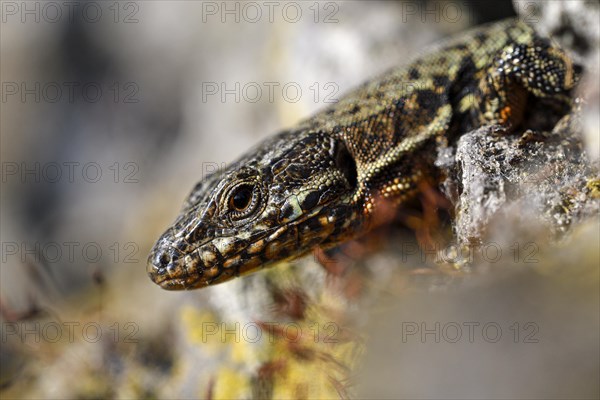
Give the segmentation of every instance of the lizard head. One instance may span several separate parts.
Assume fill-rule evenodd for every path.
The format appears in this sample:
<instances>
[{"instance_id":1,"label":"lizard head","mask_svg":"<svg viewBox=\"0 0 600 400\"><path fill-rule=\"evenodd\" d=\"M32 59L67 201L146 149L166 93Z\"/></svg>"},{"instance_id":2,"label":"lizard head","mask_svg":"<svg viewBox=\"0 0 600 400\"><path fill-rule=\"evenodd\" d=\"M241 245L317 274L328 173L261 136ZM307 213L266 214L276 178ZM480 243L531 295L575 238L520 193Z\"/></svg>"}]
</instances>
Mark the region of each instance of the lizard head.
<instances>
[{"instance_id":1,"label":"lizard head","mask_svg":"<svg viewBox=\"0 0 600 400\"><path fill-rule=\"evenodd\" d=\"M149 257L147 270L151 279L165 289L174 290L199 288L229 280L239 275L246 274L276 262L304 255L318 245L325 246L340 242L358 230L363 219L357 200L357 174L356 165L350 153L342 141L319 132L286 131L264 142L228 168L214 173L198 183L189 196L179 216L170 228L162 235L154 246Z\"/></svg>"}]
</instances>

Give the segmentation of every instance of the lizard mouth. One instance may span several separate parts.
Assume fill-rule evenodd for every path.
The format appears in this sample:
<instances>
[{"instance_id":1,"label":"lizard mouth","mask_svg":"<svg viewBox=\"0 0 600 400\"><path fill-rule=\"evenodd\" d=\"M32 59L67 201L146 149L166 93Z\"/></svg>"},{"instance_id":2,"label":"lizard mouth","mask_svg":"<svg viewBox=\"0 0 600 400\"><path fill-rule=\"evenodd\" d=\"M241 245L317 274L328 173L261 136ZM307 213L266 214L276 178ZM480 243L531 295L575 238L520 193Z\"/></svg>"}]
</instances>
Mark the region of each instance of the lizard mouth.
<instances>
[{"instance_id":1,"label":"lizard mouth","mask_svg":"<svg viewBox=\"0 0 600 400\"><path fill-rule=\"evenodd\" d=\"M163 289L171 291L175 291L188 290L206 287L208 284L198 279L193 279L189 281L183 278L171 278L167 279L157 280L152 280L157 284Z\"/></svg>"},{"instance_id":2,"label":"lizard mouth","mask_svg":"<svg viewBox=\"0 0 600 400\"><path fill-rule=\"evenodd\" d=\"M148 260L147 269L148 275L152 281L163 289L172 291L197 289L229 280L242 274L247 269L256 270L265 262L259 257L246 257L235 256L227 259L219 254L218 258L222 261L212 266L206 265L204 260L198 255L193 256L189 255L184 256L173 247L154 250ZM204 249L200 247L195 251L200 252Z\"/></svg>"},{"instance_id":3,"label":"lizard mouth","mask_svg":"<svg viewBox=\"0 0 600 400\"><path fill-rule=\"evenodd\" d=\"M173 244L165 242L159 242L152 251L147 264L147 271L151 280L165 290L185 290L201 288L227 281L233 278L258 269L280 258L279 253L284 250L288 252L293 248L298 241L296 230L287 226L262 231L251 241L237 240L233 237L229 246L225 248L218 248L215 244L218 240L208 241L197 247L191 253L185 253L177 249Z\"/></svg>"},{"instance_id":4,"label":"lizard mouth","mask_svg":"<svg viewBox=\"0 0 600 400\"><path fill-rule=\"evenodd\" d=\"M240 257L226 257L220 254L213 244L209 241L189 253L184 253L180 251L171 244L157 244L151 253L147 265L147 272L151 280L163 289L172 291L198 289L229 280L240 275L240 269L247 268L252 264L254 270L259 267L256 262L252 263L247 259L242 261Z\"/></svg>"},{"instance_id":5,"label":"lizard mouth","mask_svg":"<svg viewBox=\"0 0 600 400\"><path fill-rule=\"evenodd\" d=\"M172 240L166 237L158 241L152 250L147 265L147 271L151 280L165 290L185 290L201 288L223 282L256 270L279 261L289 260L301 256L326 239L332 229L329 225L327 216L323 215L323 206L304 216L285 225L259 231L245 239L235 236L204 241L192 249L180 250Z\"/></svg>"}]
</instances>

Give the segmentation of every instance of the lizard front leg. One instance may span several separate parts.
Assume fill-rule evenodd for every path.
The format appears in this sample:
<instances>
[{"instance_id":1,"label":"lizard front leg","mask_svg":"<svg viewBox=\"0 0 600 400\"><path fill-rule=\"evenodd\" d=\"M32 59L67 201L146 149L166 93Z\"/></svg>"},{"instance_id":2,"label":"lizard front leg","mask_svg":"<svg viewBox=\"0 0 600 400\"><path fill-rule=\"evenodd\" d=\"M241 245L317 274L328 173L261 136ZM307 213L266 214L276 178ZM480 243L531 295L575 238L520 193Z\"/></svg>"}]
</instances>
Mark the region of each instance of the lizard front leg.
<instances>
[{"instance_id":1,"label":"lizard front leg","mask_svg":"<svg viewBox=\"0 0 600 400\"><path fill-rule=\"evenodd\" d=\"M479 103L480 111L479 115L481 124L496 124L501 125L508 131L512 130L522 121L527 101L530 94L538 98L551 98L564 106L571 106L572 100L569 93L579 79L572 62L562 50L546 41L538 40L531 44L515 44L507 46L493 62L484 78L480 82L480 91L482 99Z\"/></svg>"}]
</instances>

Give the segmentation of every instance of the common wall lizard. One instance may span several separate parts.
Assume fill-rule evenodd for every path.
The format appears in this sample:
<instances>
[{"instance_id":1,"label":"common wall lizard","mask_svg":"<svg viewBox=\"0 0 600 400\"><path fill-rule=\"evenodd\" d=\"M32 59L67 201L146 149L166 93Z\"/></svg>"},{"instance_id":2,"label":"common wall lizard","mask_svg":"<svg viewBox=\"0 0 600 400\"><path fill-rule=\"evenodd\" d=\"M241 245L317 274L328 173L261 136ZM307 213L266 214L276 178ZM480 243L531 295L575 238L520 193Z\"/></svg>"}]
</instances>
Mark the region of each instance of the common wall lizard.
<instances>
[{"instance_id":1,"label":"common wall lizard","mask_svg":"<svg viewBox=\"0 0 600 400\"><path fill-rule=\"evenodd\" d=\"M417 193L420 181L434 179L439 175L434 166L437 145L484 125L498 125L505 134L515 128L522 120L528 99L537 98L555 103L567 110L571 102L570 93L578 78L571 61L552 41L538 36L531 27L519 20L511 19L476 28L445 42L406 66L395 68L364 84L344 97L337 103L292 128L267 139L226 169L212 174L195 186L176 221L157 241L149 257L148 272L151 279L165 289L174 290L199 288L222 282L283 260L302 256L317 246L330 247L367 232L379 198L385 198L399 206Z\"/></svg>"}]
</instances>

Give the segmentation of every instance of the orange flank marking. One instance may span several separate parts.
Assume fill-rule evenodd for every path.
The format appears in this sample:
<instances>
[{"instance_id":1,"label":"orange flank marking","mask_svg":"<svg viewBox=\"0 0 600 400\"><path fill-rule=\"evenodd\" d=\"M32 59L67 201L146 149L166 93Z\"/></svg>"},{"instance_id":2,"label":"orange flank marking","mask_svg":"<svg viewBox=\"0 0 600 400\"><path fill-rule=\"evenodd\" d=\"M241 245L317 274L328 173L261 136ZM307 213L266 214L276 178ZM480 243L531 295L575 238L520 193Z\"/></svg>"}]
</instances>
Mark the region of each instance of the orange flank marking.
<instances>
[{"instance_id":1,"label":"orange flank marking","mask_svg":"<svg viewBox=\"0 0 600 400\"><path fill-rule=\"evenodd\" d=\"M511 107L507 106L500 111L501 122L504 123L509 119L512 113Z\"/></svg>"}]
</instances>

